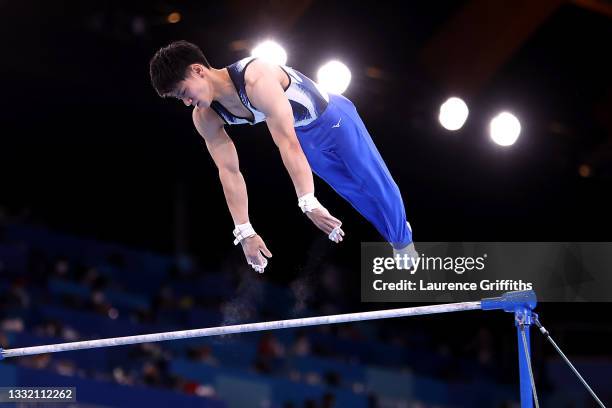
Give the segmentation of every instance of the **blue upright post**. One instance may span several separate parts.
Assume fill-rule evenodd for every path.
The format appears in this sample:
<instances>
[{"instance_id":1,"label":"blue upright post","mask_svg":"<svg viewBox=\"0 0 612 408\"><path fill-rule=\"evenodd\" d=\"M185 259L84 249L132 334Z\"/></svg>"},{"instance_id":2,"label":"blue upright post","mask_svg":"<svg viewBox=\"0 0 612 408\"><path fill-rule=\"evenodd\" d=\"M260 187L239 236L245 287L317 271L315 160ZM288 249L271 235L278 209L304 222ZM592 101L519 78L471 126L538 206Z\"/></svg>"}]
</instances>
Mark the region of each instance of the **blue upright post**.
<instances>
[{"instance_id":1,"label":"blue upright post","mask_svg":"<svg viewBox=\"0 0 612 408\"><path fill-rule=\"evenodd\" d=\"M521 408L533 408L533 393L530 368L530 354L531 356L529 330L533 320L533 310L537 304L537 299L534 291L520 291L518 292L508 292L497 298L489 298L481 300L481 306L482 310L491 310L500 309L505 311L514 313L518 340L518 353L519 363L520 385Z\"/></svg>"},{"instance_id":2,"label":"blue upright post","mask_svg":"<svg viewBox=\"0 0 612 408\"><path fill-rule=\"evenodd\" d=\"M530 368L530 358L531 354L530 343L530 327L533 321L532 311L527 308L518 308L515 312L515 324L517 332L519 369L520 381L521 408L533 408L533 395Z\"/></svg>"}]
</instances>

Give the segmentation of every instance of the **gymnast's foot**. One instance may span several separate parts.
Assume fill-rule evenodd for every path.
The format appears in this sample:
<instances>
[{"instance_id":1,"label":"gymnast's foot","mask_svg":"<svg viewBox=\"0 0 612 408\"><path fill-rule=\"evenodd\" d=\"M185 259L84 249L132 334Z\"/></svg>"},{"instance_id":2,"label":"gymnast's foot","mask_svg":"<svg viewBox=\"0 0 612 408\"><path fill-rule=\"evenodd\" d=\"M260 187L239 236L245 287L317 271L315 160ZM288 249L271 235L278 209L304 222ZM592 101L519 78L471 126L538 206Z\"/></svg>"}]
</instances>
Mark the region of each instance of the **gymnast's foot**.
<instances>
[{"instance_id":1,"label":"gymnast's foot","mask_svg":"<svg viewBox=\"0 0 612 408\"><path fill-rule=\"evenodd\" d=\"M413 270L418 263L419 256L413 242L400 249L393 248L393 258L397 260L398 258L402 261L399 264L403 267L397 269L402 269Z\"/></svg>"}]
</instances>

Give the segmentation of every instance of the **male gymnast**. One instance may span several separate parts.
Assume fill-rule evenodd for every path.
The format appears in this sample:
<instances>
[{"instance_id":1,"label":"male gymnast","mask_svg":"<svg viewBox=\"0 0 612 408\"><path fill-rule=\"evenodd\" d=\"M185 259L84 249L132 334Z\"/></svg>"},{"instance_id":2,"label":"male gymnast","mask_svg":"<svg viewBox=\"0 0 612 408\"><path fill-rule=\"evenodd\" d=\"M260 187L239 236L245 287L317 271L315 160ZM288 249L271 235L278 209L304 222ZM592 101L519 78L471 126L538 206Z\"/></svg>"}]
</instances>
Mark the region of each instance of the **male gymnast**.
<instances>
[{"instance_id":1,"label":"male gymnast","mask_svg":"<svg viewBox=\"0 0 612 408\"><path fill-rule=\"evenodd\" d=\"M150 74L153 87L160 96L177 98L193 108L192 116L195 127L204 140L218 170L226 201L234 223L234 245L241 244L247 261L257 272L263 272L272 254L249 222L247 189L241 173L236 148L225 130L224 125L253 124L265 121L295 188L300 210L335 243L341 242L345 234L341 227L341 221L333 216L319 202L314 194L313 171L327 183L373 225L397 253L418 257L412 243L412 232L406 217L401 194L352 102L343 96L327 93L313 81L298 71L287 66L277 65L252 57L242 59L222 69L216 69L211 66L198 46L186 41L176 41L158 50L150 61Z\"/></svg>"}]
</instances>

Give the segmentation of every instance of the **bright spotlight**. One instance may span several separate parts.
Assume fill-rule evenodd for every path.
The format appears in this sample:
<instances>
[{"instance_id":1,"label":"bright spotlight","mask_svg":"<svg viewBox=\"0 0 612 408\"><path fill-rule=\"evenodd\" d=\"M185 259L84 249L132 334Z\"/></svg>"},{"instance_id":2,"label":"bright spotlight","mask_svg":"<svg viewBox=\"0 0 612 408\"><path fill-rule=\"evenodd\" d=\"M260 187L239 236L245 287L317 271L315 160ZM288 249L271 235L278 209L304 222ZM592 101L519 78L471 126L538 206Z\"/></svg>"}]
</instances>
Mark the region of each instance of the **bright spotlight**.
<instances>
[{"instance_id":1,"label":"bright spotlight","mask_svg":"<svg viewBox=\"0 0 612 408\"><path fill-rule=\"evenodd\" d=\"M338 94L342 94L349 86L351 79L351 73L348 67L344 64L338 61L330 61L324 65L318 70L317 77L317 82L322 88L331 93Z\"/></svg>"},{"instance_id":2,"label":"bright spotlight","mask_svg":"<svg viewBox=\"0 0 612 408\"><path fill-rule=\"evenodd\" d=\"M490 123L490 137L495 143L501 146L509 146L514 144L518 138L521 130L521 126L519 121L515 116L508 112L502 112L492 119Z\"/></svg>"},{"instance_id":3,"label":"bright spotlight","mask_svg":"<svg viewBox=\"0 0 612 408\"><path fill-rule=\"evenodd\" d=\"M282 65L286 65L287 61L287 54L283 47L277 43L270 40L268 40L261 43L254 48L251 53L251 56L255 57L260 58L274 64Z\"/></svg>"},{"instance_id":4,"label":"bright spotlight","mask_svg":"<svg viewBox=\"0 0 612 408\"><path fill-rule=\"evenodd\" d=\"M451 97L441 105L439 115L440 124L446 129L452 131L458 130L463 126L467 119L469 112L467 105L463 100L457 97Z\"/></svg>"}]
</instances>

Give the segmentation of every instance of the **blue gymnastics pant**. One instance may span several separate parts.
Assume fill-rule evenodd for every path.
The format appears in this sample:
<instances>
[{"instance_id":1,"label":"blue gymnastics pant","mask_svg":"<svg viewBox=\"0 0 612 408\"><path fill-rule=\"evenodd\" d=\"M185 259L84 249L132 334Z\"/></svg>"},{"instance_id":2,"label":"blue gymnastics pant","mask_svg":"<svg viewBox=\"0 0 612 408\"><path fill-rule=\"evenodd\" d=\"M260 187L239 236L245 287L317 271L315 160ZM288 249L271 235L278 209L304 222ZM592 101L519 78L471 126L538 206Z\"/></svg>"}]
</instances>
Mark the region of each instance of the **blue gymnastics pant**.
<instances>
[{"instance_id":1,"label":"blue gymnastics pant","mask_svg":"<svg viewBox=\"0 0 612 408\"><path fill-rule=\"evenodd\" d=\"M372 140L353 103L343 96L330 94L330 101L324 113L312 123L295 129L300 144L314 173L326 182L341 196L345 199L378 230L381 235L396 249L401 249L412 242L412 232L407 221L403 202L400 191Z\"/></svg>"}]
</instances>

